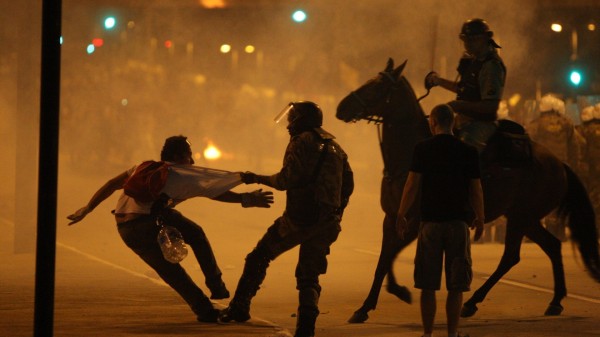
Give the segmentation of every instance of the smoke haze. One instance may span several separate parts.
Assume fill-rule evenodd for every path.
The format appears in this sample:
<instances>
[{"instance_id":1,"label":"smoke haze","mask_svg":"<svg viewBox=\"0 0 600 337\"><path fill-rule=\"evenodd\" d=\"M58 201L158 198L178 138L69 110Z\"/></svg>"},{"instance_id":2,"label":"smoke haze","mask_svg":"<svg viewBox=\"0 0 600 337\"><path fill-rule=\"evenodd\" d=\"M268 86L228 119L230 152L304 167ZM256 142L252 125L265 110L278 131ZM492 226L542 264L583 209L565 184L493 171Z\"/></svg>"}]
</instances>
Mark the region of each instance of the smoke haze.
<instances>
[{"instance_id":1,"label":"smoke haze","mask_svg":"<svg viewBox=\"0 0 600 337\"><path fill-rule=\"evenodd\" d=\"M336 105L342 97L384 68L388 57L393 57L397 64L408 58L405 74L419 95L424 94L423 77L432 69L452 79L463 48L458 36L462 22L469 18L480 17L488 20L508 69L506 94L532 88L534 84L513 69L523 69L528 63L527 33L535 14L526 1L446 1L352 0L295 2L212 11L188 6L181 8L163 2L133 1L126 7L96 5L64 0L61 100L59 203L59 239L107 255L124 253L127 249L120 241L109 212L117 199L113 195L81 224L67 229L65 217L84 205L104 182L142 160L158 159L163 140L168 136L182 134L190 138L198 165L237 171L251 170L263 174L274 174L280 167L288 136L284 126L275 125L272 118L291 100L313 100L322 106L325 116L324 128L334 133L348 154L356 176L355 195L345 220L355 237L346 236L344 240L365 240L377 246L382 213L377 200L383 167L375 127L366 123L346 124L334 118ZM9 13L20 13L32 17L25 7L27 2L3 5L0 38L16 49L3 51L0 57L0 101L2 152L9 159L0 172L9 179L0 189L3 217L14 217L15 196L24 186L15 183L24 163L15 159L22 146L36 148L36 140L39 88L39 46L38 23L32 23L28 29L17 29L26 19ZM226 221L230 231L243 216L258 233L240 249L247 251L266 227L283 209L285 194L276 193L276 206L271 211L244 210L206 200L188 202L180 207L193 219L201 219L209 234L217 224ZM425 110L453 98L447 93L436 90L422 103ZM120 25L115 33L103 31L99 18L114 12ZM304 7L309 17L305 23L293 23L288 16L295 7ZM217 146L223 155L220 160L210 161L201 154L210 144ZM102 37L104 42L91 55L85 52L94 37ZM35 172L25 180L35 185L36 155L27 160ZM29 127L30 137L17 142L18 128ZM233 52L222 54L217 50L222 43L231 43ZM253 54L246 54L242 48L250 43L257 49ZM26 123L18 115L28 108ZM35 198L27 205L35 213ZM24 93L32 90L33 94L23 99Z\"/></svg>"}]
</instances>

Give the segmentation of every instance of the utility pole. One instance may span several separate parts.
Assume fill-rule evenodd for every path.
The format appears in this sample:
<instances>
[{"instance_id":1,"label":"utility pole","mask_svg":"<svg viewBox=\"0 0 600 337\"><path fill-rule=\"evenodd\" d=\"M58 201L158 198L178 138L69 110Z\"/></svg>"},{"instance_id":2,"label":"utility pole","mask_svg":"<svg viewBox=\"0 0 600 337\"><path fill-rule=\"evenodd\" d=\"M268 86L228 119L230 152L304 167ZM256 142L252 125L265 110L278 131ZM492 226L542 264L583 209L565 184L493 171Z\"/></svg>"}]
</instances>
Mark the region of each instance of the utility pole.
<instances>
[{"instance_id":1,"label":"utility pole","mask_svg":"<svg viewBox=\"0 0 600 337\"><path fill-rule=\"evenodd\" d=\"M57 208L57 197L60 103L60 83L61 53L60 46L62 11L62 0L43 0L42 11L42 31L40 105L40 122L39 133L40 137L39 174L37 231L38 229L36 256L34 329L34 337L53 337L54 304Z\"/></svg>"}]
</instances>

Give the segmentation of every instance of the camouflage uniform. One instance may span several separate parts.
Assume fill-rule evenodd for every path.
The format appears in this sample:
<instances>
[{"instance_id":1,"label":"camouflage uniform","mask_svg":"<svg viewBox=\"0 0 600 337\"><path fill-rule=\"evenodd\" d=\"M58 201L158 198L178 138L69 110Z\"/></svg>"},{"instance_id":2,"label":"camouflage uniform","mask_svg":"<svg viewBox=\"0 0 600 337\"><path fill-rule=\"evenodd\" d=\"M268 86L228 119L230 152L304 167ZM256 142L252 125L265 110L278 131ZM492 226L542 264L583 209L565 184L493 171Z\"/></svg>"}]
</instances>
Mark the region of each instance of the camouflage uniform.
<instances>
[{"instance_id":1,"label":"camouflage uniform","mask_svg":"<svg viewBox=\"0 0 600 337\"><path fill-rule=\"evenodd\" d=\"M475 102L485 100L496 100L500 101L502 97L506 75L506 68L502 60L495 49L490 47L488 53L481 58L476 58L469 56L465 56L461 58L457 70L460 75L460 79L457 85L457 100L471 101ZM457 110L456 127L459 131L458 134L460 139L472 145L473 144L480 152L489 138L495 130L495 126L493 122L497 119L497 115L473 114Z\"/></svg>"},{"instance_id":2,"label":"camouflage uniform","mask_svg":"<svg viewBox=\"0 0 600 337\"><path fill-rule=\"evenodd\" d=\"M532 140L546 147L562 161L572 167L574 171L581 172L582 166L582 150L585 143L585 139L575 128L571 120L554 110L541 112L539 117L535 119L528 125L527 130ZM560 223L554 213L546 217L544 221L547 229L555 236L562 241L566 240L564 224Z\"/></svg>"},{"instance_id":3,"label":"camouflage uniform","mask_svg":"<svg viewBox=\"0 0 600 337\"><path fill-rule=\"evenodd\" d=\"M341 229L340 224L342 214L354 187L353 174L344 151L334 140L332 135L320 128L315 128L292 137L285 153L283 167L280 172L271 176L262 176L263 183L274 188L287 191L286 209L283 215L276 220L246 259L245 267L234 296L222 319L241 321L249 319L250 302L266 275L266 270L270 262L283 253L300 244L299 258L295 273L299 295L299 301L296 336L314 336L314 326L319 313L318 302L321 289L318 276L327 272L327 256L330 251L330 245L335 242Z\"/></svg>"},{"instance_id":4,"label":"camouflage uniform","mask_svg":"<svg viewBox=\"0 0 600 337\"><path fill-rule=\"evenodd\" d=\"M588 192L596 213L596 223L600 228L600 120L596 119L583 124L580 129L581 133L586 141L586 146L584 147L583 156L587 169L587 186Z\"/></svg>"},{"instance_id":5,"label":"camouflage uniform","mask_svg":"<svg viewBox=\"0 0 600 337\"><path fill-rule=\"evenodd\" d=\"M583 157L582 152L585 143L585 139L575 128L571 120L555 111L541 112L540 116L532 121L527 128L529 134L532 139L548 148L555 155L562 161L566 163L570 166L577 172L581 171Z\"/></svg>"}]
</instances>

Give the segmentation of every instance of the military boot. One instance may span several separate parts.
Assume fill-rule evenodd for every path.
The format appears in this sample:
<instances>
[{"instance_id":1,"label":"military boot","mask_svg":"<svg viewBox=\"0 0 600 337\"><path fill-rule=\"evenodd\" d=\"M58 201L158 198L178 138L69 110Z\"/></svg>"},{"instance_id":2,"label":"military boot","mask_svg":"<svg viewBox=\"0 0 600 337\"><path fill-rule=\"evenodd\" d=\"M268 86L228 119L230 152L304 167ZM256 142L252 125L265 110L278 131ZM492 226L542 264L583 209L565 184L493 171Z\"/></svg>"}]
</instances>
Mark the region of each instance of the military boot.
<instances>
[{"instance_id":1,"label":"military boot","mask_svg":"<svg viewBox=\"0 0 600 337\"><path fill-rule=\"evenodd\" d=\"M256 294L266 275L266 269L268 268L270 260L264 249L256 248L246 257L246 261L242 275L239 281L233 298L228 307L219 313L219 320L222 322L229 322L233 321L240 322L244 322L250 319L250 306L251 300Z\"/></svg>"},{"instance_id":2,"label":"military boot","mask_svg":"<svg viewBox=\"0 0 600 337\"><path fill-rule=\"evenodd\" d=\"M305 287L306 283L301 283L299 287L299 303L296 326L296 329L294 337L313 337L315 334L315 328L316 320L319 314L318 305L320 294L320 286L315 282L311 282L309 286Z\"/></svg>"},{"instance_id":3,"label":"military boot","mask_svg":"<svg viewBox=\"0 0 600 337\"><path fill-rule=\"evenodd\" d=\"M318 313L306 313L298 312L297 318L296 329L294 337L315 337L315 326Z\"/></svg>"}]
</instances>

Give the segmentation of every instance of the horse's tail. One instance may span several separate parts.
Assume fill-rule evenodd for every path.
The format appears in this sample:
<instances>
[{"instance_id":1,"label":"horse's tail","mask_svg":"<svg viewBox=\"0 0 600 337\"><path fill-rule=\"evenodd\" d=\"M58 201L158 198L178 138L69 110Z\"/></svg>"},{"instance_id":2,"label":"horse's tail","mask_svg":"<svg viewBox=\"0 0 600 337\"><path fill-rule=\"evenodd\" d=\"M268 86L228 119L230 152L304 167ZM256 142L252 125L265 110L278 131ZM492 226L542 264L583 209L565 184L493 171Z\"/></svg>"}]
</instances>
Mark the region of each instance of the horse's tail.
<instances>
[{"instance_id":1,"label":"horse's tail","mask_svg":"<svg viewBox=\"0 0 600 337\"><path fill-rule=\"evenodd\" d=\"M564 165L567 178L567 191L558 209L559 216L568 223L571 235L571 239L577 247L588 272L596 281L600 282L600 260L597 227L596 227L594 210L586 190L581 181L568 165Z\"/></svg>"}]
</instances>

